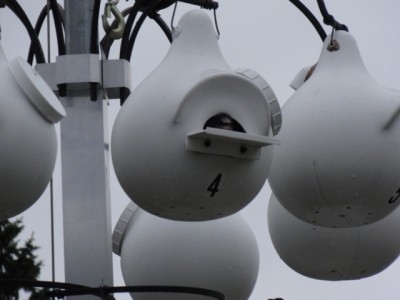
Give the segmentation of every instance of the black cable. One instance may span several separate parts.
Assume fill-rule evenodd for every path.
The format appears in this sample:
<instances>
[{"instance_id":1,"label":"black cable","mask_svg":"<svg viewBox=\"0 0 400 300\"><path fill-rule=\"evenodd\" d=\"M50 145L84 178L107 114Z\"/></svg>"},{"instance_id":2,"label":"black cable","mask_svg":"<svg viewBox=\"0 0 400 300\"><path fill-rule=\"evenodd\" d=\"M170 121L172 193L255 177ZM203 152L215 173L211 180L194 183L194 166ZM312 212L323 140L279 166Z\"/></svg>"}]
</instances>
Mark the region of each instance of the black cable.
<instances>
[{"instance_id":1,"label":"black cable","mask_svg":"<svg viewBox=\"0 0 400 300\"><path fill-rule=\"evenodd\" d=\"M167 23L161 18L160 14L156 13L150 15L150 19L151 17L159 26L162 30L169 41L171 44L172 42L172 32Z\"/></svg>"},{"instance_id":2,"label":"black cable","mask_svg":"<svg viewBox=\"0 0 400 300\"><path fill-rule=\"evenodd\" d=\"M58 51L58 55L65 55L66 53L66 48L64 34L64 17L62 11L63 13L63 8L58 4L57 0L50 0L50 8L53 13L53 17L56 34L57 39ZM66 84L59 84L58 87L59 96L61 97L65 97L67 93L66 92L67 88Z\"/></svg>"},{"instance_id":3,"label":"black cable","mask_svg":"<svg viewBox=\"0 0 400 300\"><path fill-rule=\"evenodd\" d=\"M95 0L93 8L92 21L91 28L90 47L90 53L95 54L99 54L98 43L98 21L100 12L100 8L101 0Z\"/></svg>"},{"instance_id":4,"label":"black cable","mask_svg":"<svg viewBox=\"0 0 400 300\"><path fill-rule=\"evenodd\" d=\"M165 0L160 3L159 3L155 9L155 11L159 11L164 9L170 6L178 1L179 0ZM144 1L143 2L141 8L140 6L140 11L143 12L146 7L148 7L152 0L146 0Z\"/></svg>"},{"instance_id":5,"label":"black cable","mask_svg":"<svg viewBox=\"0 0 400 300\"><path fill-rule=\"evenodd\" d=\"M130 61L133 50L134 45L139 32L141 27L143 24L146 18L153 13L155 8L159 3L163 1L164 0L153 0L149 6L145 9L136 23L128 42L127 49L127 53L126 51L127 56L124 58Z\"/></svg>"},{"instance_id":6,"label":"black cable","mask_svg":"<svg viewBox=\"0 0 400 300\"><path fill-rule=\"evenodd\" d=\"M86 288L86 286L75 284L65 283L50 281L38 281L34 280L14 279L0 279L0 287L26 287L32 288L36 287L43 288L69 289L77 289Z\"/></svg>"},{"instance_id":7,"label":"black cable","mask_svg":"<svg viewBox=\"0 0 400 300\"><path fill-rule=\"evenodd\" d=\"M324 2L324 0L317 0L318 5L322 15L323 16L323 20L325 24L331 26L336 30L341 30L348 31L348 27L347 26L336 21L333 15L329 14L329 13Z\"/></svg>"},{"instance_id":8,"label":"black cable","mask_svg":"<svg viewBox=\"0 0 400 300\"><path fill-rule=\"evenodd\" d=\"M63 32L64 24L64 18L63 14L64 14L62 6L56 2L58 9L53 9L54 5L49 8L53 10L53 17L54 23L59 25L55 25L56 29L58 47L58 51L59 55L65 54L65 44ZM47 4L42 10L39 15L35 27L35 31L38 37L42 27L47 16ZM27 59L28 63L32 64L34 57L34 52L32 43L31 43ZM55 14L54 11L58 11Z\"/></svg>"},{"instance_id":9,"label":"black cable","mask_svg":"<svg viewBox=\"0 0 400 300\"><path fill-rule=\"evenodd\" d=\"M129 45L133 42L134 44L134 39L132 39L133 32L130 36L135 19L141 8L145 2L145 0L136 0L132 7L127 20L123 34L121 42L120 51L120 59L124 59L130 61L132 51L131 49L134 47ZM120 96L120 100L121 106L128 96L130 92L127 88L119 88ZM157 1L157 4L163 0L152 0L152 5ZM149 6L144 11L141 17L147 12L146 16L147 16ZM137 23L143 22L146 17L139 19ZM135 27L137 31L141 27L141 23L138 27L136 23ZM151 6L154 8L154 5Z\"/></svg>"},{"instance_id":10,"label":"black cable","mask_svg":"<svg viewBox=\"0 0 400 300\"><path fill-rule=\"evenodd\" d=\"M217 2L210 0L179 0L179 2L183 2L185 3L199 6L204 9L214 10L218 9L219 5Z\"/></svg>"},{"instance_id":11,"label":"black cable","mask_svg":"<svg viewBox=\"0 0 400 300\"><path fill-rule=\"evenodd\" d=\"M121 42L120 51L120 59L127 59L128 55L127 54L128 45L131 31L137 15L140 9L140 8L145 1L146 0L136 0L133 5L131 9L126 23Z\"/></svg>"},{"instance_id":12,"label":"black cable","mask_svg":"<svg viewBox=\"0 0 400 300\"><path fill-rule=\"evenodd\" d=\"M150 14L157 11L165 8L173 4L178 1L183 2L190 4L199 6L205 9L217 9L219 5L216 1L209 0L159 0L136 0L133 5L127 21L121 43L120 56L121 59L125 59L129 61L132 51L133 46L135 39L135 35L132 31L132 36L131 33L134 22L139 11L141 11L144 13L147 11L145 18ZM140 29L141 24L137 27ZM141 23L145 22L141 19Z\"/></svg>"},{"instance_id":13,"label":"black cable","mask_svg":"<svg viewBox=\"0 0 400 300\"><path fill-rule=\"evenodd\" d=\"M314 27L318 33L322 41L323 41L326 39L327 35L319 21L316 18L312 13L301 1L297 0L288 0L294 5L304 14Z\"/></svg>"},{"instance_id":14,"label":"black cable","mask_svg":"<svg viewBox=\"0 0 400 300\"><path fill-rule=\"evenodd\" d=\"M218 37L220 36L220 32L218 24L217 16L216 11L216 9L213 10L213 11L215 26L217 33Z\"/></svg>"},{"instance_id":15,"label":"black cable","mask_svg":"<svg viewBox=\"0 0 400 300\"><path fill-rule=\"evenodd\" d=\"M31 40L36 57L37 63L45 63L46 61L44 53L39 39L30 21L25 12L16 0L6 0L6 6L9 7L20 20L23 24L27 30Z\"/></svg>"},{"instance_id":16,"label":"black cable","mask_svg":"<svg viewBox=\"0 0 400 300\"><path fill-rule=\"evenodd\" d=\"M56 32L58 48L58 54L60 55L64 55L66 54L66 50L64 34L64 19L62 14L63 8L58 4L57 0L50 0L50 8L53 13L53 16L54 24Z\"/></svg>"},{"instance_id":17,"label":"black cable","mask_svg":"<svg viewBox=\"0 0 400 300\"><path fill-rule=\"evenodd\" d=\"M171 19L170 24L171 29L174 30L174 25L173 25L175 17L176 11L177 11L178 1L176 1L174 6Z\"/></svg>"},{"instance_id":18,"label":"black cable","mask_svg":"<svg viewBox=\"0 0 400 300\"><path fill-rule=\"evenodd\" d=\"M165 34L165 35L169 41L170 42L172 42L172 31L158 13L155 13L149 16L149 17L153 19L159 26ZM106 33L100 43L102 50L105 55L106 58L108 58L111 46L115 40L112 38L110 38ZM132 8L130 7L126 9L125 9L120 13L125 17L129 14ZM115 19L111 24L111 28L113 28L118 25L117 24L118 20Z\"/></svg>"},{"instance_id":19,"label":"black cable","mask_svg":"<svg viewBox=\"0 0 400 300\"><path fill-rule=\"evenodd\" d=\"M121 44L120 57L124 57L124 53L128 46L123 46L129 44L129 38L130 28L127 23L133 24L136 15L137 15L139 6L135 7L134 6L124 10L121 12L123 16L129 15L124 31ZM163 31L170 42L172 42L172 32L168 26L164 21L159 14L153 12L150 16L160 27ZM109 52L114 40L106 34L100 43L103 52L106 58L108 58ZM119 88L120 92L121 106L126 98L130 92L127 88ZM112 29L116 24L117 20L114 20L111 25ZM132 12L135 8L136 12Z\"/></svg>"},{"instance_id":20,"label":"black cable","mask_svg":"<svg viewBox=\"0 0 400 300\"><path fill-rule=\"evenodd\" d=\"M35 26L35 31L37 35L39 35L41 28L47 15L47 4L42 10L40 13ZM33 44L31 43L29 50L27 59L28 63L32 65L33 64L34 54Z\"/></svg>"},{"instance_id":21,"label":"black cable","mask_svg":"<svg viewBox=\"0 0 400 300\"><path fill-rule=\"evenodd\" d=\"M218 8L219 4L216 2L212 0L165 0L161 2L155 7L155 11L159 11L168 7L177 2L182 2L198 6L204 9L214 10ZM149 6L152 0L144 0L139 10L143 12L145 8Z\"/></svg>"},{"instance_id":22,"label":"black cable","mask_svg":"<svg viewBox=\"0 0 400 300\"><path fill-rule=\"evenodd\" d=\"M98 41L98 21L100 12L100 8L101 0L95 0L93 7L92 22L91 26L90 47L90 53L93 54L99 54ZM91 82L90 85L90 97L91 101L96 101L98 95L97 90L98 86L96 82Z\"/></svg>"},{"instance_id":23,"label":"black cable","mask_svg":"<svg viewBox=\"0 0 400 300\"><path fill-rule=\"evenodd\" d=\"M208 289L192 287L168 286L138 286L116 287L109 287L105 286L100 288L76 288L70 289L63 291L54 291L46 293L48 296L57 297L73 296L84 295L94 295L99 297L106 295L117 293L163 293L188 294L208 297L219 300L225 300L225 296L222 293Z\"/></svg>"},{"instance_id":24,"label":"black cable","mask_svg":"<svg viewBox=\"0 0 400 300\"><path fill-rule=\"evenodd\" d=\"M140 29L145 20L154 10L157 5L162 1L164 0L152 0L151 4L145 9L136 23L130 36L128 42L126 46L126 49L124 49L124 56L123 58L129 61L130 61L136 39ZM122 106L123 104L129 95L129 90L125 88L120 88L120 101ZM121 51L122 49L122 44L121 46Z\"/></svg>"},{"instance_id":25,"label":"black cable","mask_svg":"<svg viewBox=\"0 0 400 300\"><path fill-rule=\"evenodd\" d=\"M158 8L164 4L163 0L136 0L132 8L127 21L121 43L120 54L120 59L124 59L130 61L136 39L139 31L146 18L150 16L156 12ZM206 9L214 9L214 10L218 8L218 3L214 1L210 0L179 0L179 1L199 6ZM129 91L125 88L120 88L120 94L121 106L129 95ZM144 11L136 23L132 31L132 28L137 15L139 11ZM176 2L170 0L166 2L165 8L166 7ZM132 34L130 34L131 30ZM172 34L171 39L172 41Z\"/></svg>"},{"instance_id":26,"label":"black cable","mask_svg":"<svg viewBox=\"0 0 400 300\"><path fill-rule=\"evenodd\" d=\"M50 281L43 281L16 279L0 279L0 287L9 287L22 288L27 287L32 288L36 287L54 289L53 291L47 292L47 295L51 297L57 297L62 298L66 296L81 295L92 295L100 297L105 294L120 293L132 292L135 293L146 293L150 292L155 293L166 293L189 294L204 296L213 298L219 300L225 300L224 294L213 290L193 287L148 285L149 286L136 286L110 287L104 286L96 288L92 288L82 285L58 282ZM61 289L63 290L56 290Z\"/></svg>"},{"instance_id":27,"label":"black cable","mask_svg":"<svg viewBox=\"0 0 400 300\"><path fill-rule=\"evenodd\" d=\"M58 55L65 55L66 51L65 41L64 36L64 12L62 6L60 6L56 0L50 0L50 9L53 13L53 19L55 27L57 39L58 51ZM39 16L35 26L35 31L38 37L39 36L41 29L46 18L48 13L47 4L42 10ZM59 92L59 96L62 97L66 96L66 85L63 84L58 86ZM28 63L32 64L34 56L33 47L32 42L30 48L28 55ZM50 45L47 46L50 47Z\"/></svg>"}]
</instances>

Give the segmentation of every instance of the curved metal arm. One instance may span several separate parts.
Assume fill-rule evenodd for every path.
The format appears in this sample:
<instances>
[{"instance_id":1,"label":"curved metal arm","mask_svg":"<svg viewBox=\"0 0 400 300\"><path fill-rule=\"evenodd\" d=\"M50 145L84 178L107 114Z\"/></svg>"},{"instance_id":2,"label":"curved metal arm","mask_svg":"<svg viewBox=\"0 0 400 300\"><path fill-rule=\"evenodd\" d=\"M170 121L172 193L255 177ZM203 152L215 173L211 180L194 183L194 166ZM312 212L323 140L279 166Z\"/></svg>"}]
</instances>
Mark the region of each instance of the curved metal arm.
<instances>
[{"instance_id":1,"label":"curved metal arm","mask_svg":"<svg viewBox=\"0 0 400 300\"><path fill-rule=\"evenodd\" d=\"M348 31L348 27L347 26L336 21L333 15L329 14L329 13L326 7L324 0L317 0L318 5L321 13L323 17L323 20L325 24L331 26L336 30L341 30Z\"/></svg>"},{"instance_id":2,"label":"curved metal arm","mask_svg":"<svg viewBox=\"0 0 400 300\"><path fill-rule=\"evenodd\" d=\"M5 1L6 6L12 10L13 12L20 20L23 24L27 30L33 44L36 57L37 63L45 63L46 61L44 53L39 39L30 21L25 12L16 0L9 0Z\"/></svg>"},{"instance_id":3,"label":"curved metal arm","mask_svg":"<svg viewBox=\"0 0 400 300\"><path fill-rule=\"evenodd\" d=\"M288 0L294 5L304 14L314 27L318 33L322 41L323 41L326 39L327 35L319 22L316 18L306 6L299 0Z\"/></svg>"},{"instance_id":4,"label":"curved metal arm","mask_svg":"<svg viewBox=\"0 0 400 300\"><path fill-rule=\"evenodd\" d=\"M55 290L45 293L50 297L61 297L79 295L92 295L100 297L114 293L124 293L128 292L137 293L165 293L188 294L206 296L218 300L225 300L224 294L216 291L202 288L175 286L157 286L153 285L145 286L137 286L111 287L103 286L95 288L92 288L76 284L47 281L42 281L10 279L0 279L0 287L12 287L19 288L28 287L51 288Z\"/></svg>"},{"instance_id":5,"label":"curved metal arm","mask_svg":"<svg viewBox=\"0 0 400 300\"><path fill-rule=\"evenodd\" d=\"M48 292L47 295L51 297L63 297L68 296L87 295L91 295L102 296L117 293L128 293L126 292L135 293L170 293L181 294L198 295L207 297L218 300L225 300L225 295L219 292L207 289L191 287L171 286L128 286L124 287L110 287L90 288L68 289L70 290Z\"/></svg>"}]
</instances>

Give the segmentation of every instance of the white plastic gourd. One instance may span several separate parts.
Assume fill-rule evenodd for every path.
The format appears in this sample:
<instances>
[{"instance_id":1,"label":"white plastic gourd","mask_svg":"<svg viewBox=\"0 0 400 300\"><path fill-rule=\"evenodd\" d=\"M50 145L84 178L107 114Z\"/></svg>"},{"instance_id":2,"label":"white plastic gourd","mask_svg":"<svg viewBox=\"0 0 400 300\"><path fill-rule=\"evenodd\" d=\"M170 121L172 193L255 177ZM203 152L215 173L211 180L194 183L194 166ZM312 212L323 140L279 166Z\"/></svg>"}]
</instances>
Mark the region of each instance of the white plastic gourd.
<instances>
[{"instance_id":1,"label":"white plastic gourd","mask_svg":"<svg viewBox=\"0 0 400 300\"><path fill-rule=\"evenodd\" d=\"M396 209L400 202L400 120L392 119L400 104L400 92L383 87L374 80L368 72L362 60L355 40L347 31L337 31L325 41L320 58L312 75L285 104L282 110L284 122L279 135L281 144L274 154L274 159L268 180L275 196L290 213L307 222L325 227L354 227L372 223L383 218Z\"/></svg>"},{"instance_id":2,"label":"white plastic gourd","mask_svg":"<svg viewBox=\"0 0 400 300\"><path fill-rule=\"evenodd\" d=\"M257 242L251 229L242 217L238 214L216 220L199 222L188 222L168 220L149 214L141 209L134 210L132 202L121 217L113 236L121 236L122 239L114 239L114 247L118 240L116 249L121 258L121 268L126 286L167 286L190 287L210 290L224 294L226 300L247 300L250 296L257 280L259 265L259 254ZM130 293L135 300L199 300L208 299L209 297L192 294L164 293L145 292L147 293Z\"/></svg>"},{"instance_id":3,"label":"white plastic gourd","mask_svg":"<svg viewBox=\"0 0 400 300\"><path fill-rule=\"evenodd\" d=\"M31 206L39 198L46 188L51 178L56 160L57 148L57 138L54 123L58 122L65 114L63 107L51 90L44 81L31 67L26 61L17 58L8 63L0 44L0 86L2 93L0 101L0 192L0 220L11 218L21 213Z\"/></svg>"},{"instance_id":4,"label":"white plastic gourd","mask_svg":"<svg viewBox=\"0 0 400 300\"><path fill-rule=\"evenodd\" d=\"M232 70L225 61L220 51L213 25L209 17L203 11L191 11L183 16L178 26L174 27L174 41L164 61L131 94L119 112L113 128L111 146L113 163L118 180L129 197L144 210L158 216L175 220L198 221L215 219L230 215L245 207L258 193L266 181L272 158L272 145L278 142L272 137L280 125L280 110L276 98L268 84L256 73L248 69Z\"/></svg>"},{"instance_id":5,"label":"white plastic gourd","mask_svg":"<svg viewBox=\"0 0 400 300\"><path fill-rule=\"evenodd\" d=\"M362 279L380 273L392 264L398 257L400 253L400 210L398 209L384 219L365 226L348 228L331 228L318 226L305 222L290 214L280 203L273 194L268 207L268 223L270 236L274 246L281 259L293 270L305 276L316 279L333 281Z\"/></svg>"}]
</instances>

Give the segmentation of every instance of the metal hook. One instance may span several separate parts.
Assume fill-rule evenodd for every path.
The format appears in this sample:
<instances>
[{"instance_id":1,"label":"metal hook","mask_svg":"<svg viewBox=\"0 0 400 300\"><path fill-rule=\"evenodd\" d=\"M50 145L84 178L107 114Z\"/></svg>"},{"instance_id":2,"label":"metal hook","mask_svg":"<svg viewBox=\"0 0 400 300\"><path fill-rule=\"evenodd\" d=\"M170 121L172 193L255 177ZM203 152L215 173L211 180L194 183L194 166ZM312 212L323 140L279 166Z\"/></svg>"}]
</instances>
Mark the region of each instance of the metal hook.
<instances>
[{"instance_id":1,"label":"metal hook","mask_svg":"<svg viewBox=\"0 0 400 300\"><path fill-rule=\"evenodd\" d=\"M177 9L178 1L176 1L174 7L171 19L171 23L170 25L172 30L174 30L174 26L173 24L175 16L176 11Z\"/></svg>"},{"instance_id":2,"label":"metal hook","mask_svg":"<svg viewBox=\"0 0 400 300\"><path fill-rule=\"evenodd\" d=\"M330 41L327 47L327 50L331 52L336 51L338 51L340 49L340 45L337 40L334 39L334 35L336 31L335 27L333 26L332 25L332 30L331 37Z\"/></svg>"},{"instance_id":3,"label":"metal hook","mask_svg":"<svg viewBox=\"0 0 400 300\"><path fill-rule=\"evenodd\" d=\"M106 33L110 38L114 39L118 39L122 38L123 32L125 28L125 21L124 17L117 7L119 0L110 0L109 2L105 4L104 14L102 15L102 19L103 27ZM112 24L113 25L110 25L107 19L111 17L111 13L115 18L115 19ZM114 24L117 23L117 25Z\"/></svg>"},{"instance_id":4,"label":"metal hook","mask_svg":"<svg viewBox=\"0 0 400 300\"><path fill-rule=\"evenodd\" d=\"M215 25L218 37L218 38L220 37L220 33L217 19L216 8L213 9L214 13L214 17Z\"/></svg>"}]
</instances>

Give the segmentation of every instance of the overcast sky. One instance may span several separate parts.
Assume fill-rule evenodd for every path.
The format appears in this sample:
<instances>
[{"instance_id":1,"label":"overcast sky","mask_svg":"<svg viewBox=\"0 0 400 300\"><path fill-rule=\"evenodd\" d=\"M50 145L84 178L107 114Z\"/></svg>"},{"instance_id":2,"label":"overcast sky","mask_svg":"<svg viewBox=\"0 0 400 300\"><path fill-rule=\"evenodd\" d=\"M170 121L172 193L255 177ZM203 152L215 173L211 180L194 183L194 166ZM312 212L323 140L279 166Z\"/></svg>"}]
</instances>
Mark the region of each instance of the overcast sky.
<instances>
[{"instance_id":1,"label":"overcast sky","mask_svg":"<svg viewBox=\"0 0 400 300\"><path fill-rule=\"evenodd\" d=\"M321 40L309 22L288 0L221 0L218 12L218 22L221 33L220 48L231 68L248 67L257 71L270 83L282 106L294 91L288 85L300 69L317 62L321 48ZM398 279L400 272L400 261L396 262L382 273L367 279L355 281L333 283L310 279L296 273L286 266L279 258L271 244L267 226L267 206L271 192L267 183L256 199L247 207L242 212L257 236L261 255L260 270L257 283L250 300L264 300L275 297L281 297L287 300L347 300L400 299L400 290ZM400 88L400 41L399 36L400 20L399 16L400 2L396 0L354 0L340 1L326 0L327 9L341 22L347 25L357 41L364 61L369 71L382 85L393 88ZM151 21L147 21L138 38L132 59L134 84L135 86L151 72L160 62L168 49L169 45L162 32ZM41 276L41 280L51 280L49 194L48 189L33 207L22 214L26 228L25 237L34 232L37 244L41 247L39 253L40 258L45 264ZM3 9L1 13L2 41L6 54L10 59L16 56L26 57L28 49L28 38L22 26L9 9ZM56 281L64 281L63 261L60 162L58 160L54 176L55 187L56 249ZM111 173L112 222L114 226L126 204L130 201L120 188L115 176ZM19 2L26 11L31 20L35 22L39 11L45 4L46 0L20 0ZM115 285L123 285L118 257L114 256L114 273ZM110 131L120 103L115 100L110 102L109 111ZM305 0L304 4L321 20L316 1ZM197 8L179 4L174 24L179 21L179 17L190 8ZM171 8L161 14L169 24ZM111 58L117 58L119 43L115 44ZM53 37L51 44L53 60L56 53L56 45ZM132 5L132 1L121 1L121 6ZM119 295L116 299L131 299L128 295ZM47 48L46 35L42 34L43 44Z\"/></svg>"}]
</instances>

